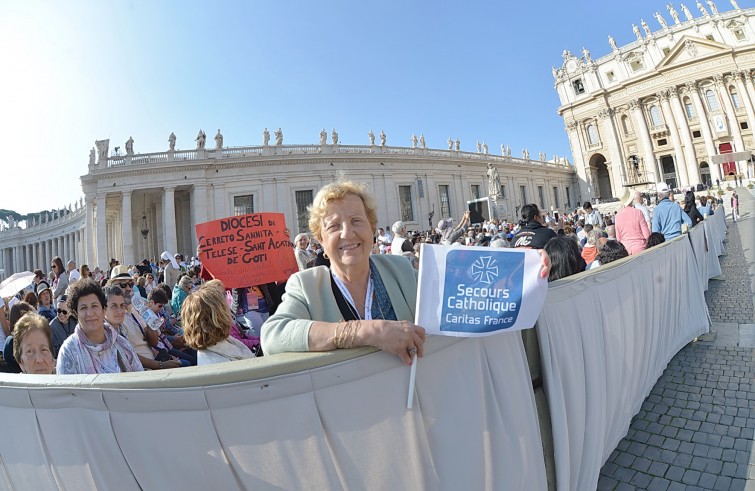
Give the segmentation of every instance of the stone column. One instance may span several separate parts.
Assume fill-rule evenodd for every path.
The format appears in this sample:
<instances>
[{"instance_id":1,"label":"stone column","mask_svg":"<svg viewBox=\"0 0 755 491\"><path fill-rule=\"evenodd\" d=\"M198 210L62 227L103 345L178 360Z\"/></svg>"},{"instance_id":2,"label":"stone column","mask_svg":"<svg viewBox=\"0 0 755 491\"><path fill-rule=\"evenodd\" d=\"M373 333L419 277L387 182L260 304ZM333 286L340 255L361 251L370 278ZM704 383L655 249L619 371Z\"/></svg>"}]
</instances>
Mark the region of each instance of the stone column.
<instances>
[{"instance_id":1,"label":"stone column","mask_svg":"<svg viewBox=\"0 0 755 491\"><path fill-rule=\"evenodd\" d=\"M711 173L711 180L715 182L716 179L721 179L720 165L714 165L712 161L712 156L717 155L718 153L714 143L706 110L701 98L697 84L694 82L690 82L685 85L687 90L692 99L693 103L700 125L703 138L705 143L706 151L708 154L707 162Z\"/></svg>"},{"instance_id":2,"label":"stone column","mask_svg":"<svg viewBox=\"0 0 755 491\"><path fill-rule=\"evenodd\" d=\"M33 245L31 244L27 244L26 249L26 266L25 270L32 271L33 271L34 267L33 254Z\"/></svg>"},{"instance_id":3,"label":"stone column","mask_svg":"<svg viewBox=\"0 0 755 491\"><path fill-rule=\"evenodd\" d=\"M566 130L569 140L573 156L575 160L574 165L578 176L579 200L582 201L583 197L589 197L588 187L589 181L587 164L584 162L583 149L579 137L578 127L579 127L578 121L566 121ZM518 188L514 190L514 186L513 182L510 187L511 194L518 192ZM516 203L518 198L512 195L512 203ZM484 183L481 189L484 189Z\"/></svg>"},{"instance_id":4,"label":"stone column","mask_svg":"<svg viewBox=\"0 0 755 491\"><path fill-rule=\"evenodd\" d=\"M677 87L673 87L668 90L674 118L679 127L681 139L684 145L684 152L686 164L686 168L687 180L690 185L694 185L700 182L700 175L694 146L692 140L691 135L686 116L679 98Z\"/></svg>"},{"instance_id":5,"label":"stone column","mask_svg":"<svg viewBox=\"0 0 755 491\"><path fill-rule=\"evenodd\" d=\"M755 73L751 73L748 71L739 72L742 76L745 87L750 101L753 106L755 106ZM755 128L751 127L755 132Z\"/></svg>"},{"instance_id":6,"label":"stone column","mask_svg":"<svg viewBox=\"0 0 755 491\"><path fill-rule=\"evenodd\" d=\"M53 249L53 239L49 239L45 241L46 255L45 260L41 266L41 269L46 273L50 271L50 266L53 256L54 258Z\"/></svg>"},{"instance_id":7,"label":"stone column","mask_svg":"<svg viewBox=\"0 0 755 491\"><path fill-rule=\"evenodd\" d=\"M670 105L668 91L662 91L657 94L660 100L664 119L670 131L674 149L677 179L678 179L677 185L687 188L690 184L687 177L686 160L684 156L680 137Z\"/></svg>"},{"instance_id":8,"label":"stone column","mask_svg":"<svg viewBox=\"0 0 755 491\"><path fill-rule=\"evenodd\" d=\"M192 254L196 250L198 245L195 230L195 225L199 223L203 223L207 221L207 209L208 205L207 200L207 186L203 184L193 185L191 197L191 209L192 221L191 226L192 248Z\"/></svg>"},{"instance_id":9,"label":"stone column","mask_svg":"<svg viewBox=\"0 0 755 491\"><path fill-rule=\"evenodd\" d=\"M169 251L171 254L175 254L177 250L176 218L175 211L175 187L165 187L163 195L163 222L164 244L165 250Z\"/></svg>"},{"instance_id":10,"label":"stone column","mask_svg":"<svg viewBox=\"0 0 755 491\"><path fill-rule=\"evenodd\" d=\"M613 197L621 196L621 191L624 185L622 169L623 159L621 151L621 144L616 131L613 118L615 113L613 109L609 108L604 108L598 112L598 117L601 127L601 140L607 145L611 162L609 169L609 173L612 193Z\"/></svg>"},{"instance_id":11,"label":"stone column","mask_svg":"<svg viewBox=\"0 0 755 491\"><path fill-rule=\"evenodd\" d=\"M121 217L122 227L123 249L123 264L131 264L135 262L134 251L132 212L132 191L122 191L122 204Z\"/></svg>"},{"instance_id":12,"label":"stone column","mask_svg":"<svg viewBox=\"0 0 755 491\"><path fill-rule=\"evenodd\" d=\"M67 268L67 262L72 259L70 247L70 234L67 233L62 237L63 241L63 250L64 254L63 261Z\"/></svg>"},{"instance_id":13,"label":"stone column","mask_svg":"<svg viewBox=\"0 0 755 491\"><path fill-rule=\"evenodd\" d=\"M107 245L107 224L106 201L107 195L103 192L97 194L96 199L96 228L94 248L96 252L96 260L95 264L106 271L108 268Z\"/></svg>"},{"instance_id":14,"label":"stone column","mask_svg":"<svg viewBox=\"0 0 755 491\"><path fill-rule=\"evenodd\" d=\"M95 248L96 227L94 223L94 208L93 197L87 194L85 197L85 204L84 202L86 216L85 219L83 247L84 261L89 265L91 270L94 270L96 266L98 266L95 256L96 246Z\"/></svg>"},{"instance_id":15,"label":"stone column","mask_svg":"<svg viewBox=\"0 0 755 491\"><path fill-rule=\"evenodd\" d=\"M736 72L732 74L736 82L740 96L744 104L747 116L749 129L755 132L755 111L753 108L753 101L745 84L746 76L746 72Z\"/></svg>"},{"instance_id":16,"label":"stone column","mask_svg":"<svg viewBox=\"0 0 755 491\"><path fill-rule=\"evenodd\" d=\"M643 156L645 163L646 172L651 171L655 174L655 182L660 182L662 179L662 174L655 157L649 131L644 116L640 101L636 99L629 102L629 107L633 117L636 135L639 136L643 146Z\"/></svg>"},{"instance_id":17,"label":"stone column","mask_svg":"<svg viewBox=\"0 0 755 491\"><path fill-rule=\"evenodd\" d=\"M735 144L734 152L744 151L745 150L739 124L729 93L723 81L723 77L717 74L713 79L723 104L726 116L730 126L730 131Z\"/></svg>"}]
</instances>

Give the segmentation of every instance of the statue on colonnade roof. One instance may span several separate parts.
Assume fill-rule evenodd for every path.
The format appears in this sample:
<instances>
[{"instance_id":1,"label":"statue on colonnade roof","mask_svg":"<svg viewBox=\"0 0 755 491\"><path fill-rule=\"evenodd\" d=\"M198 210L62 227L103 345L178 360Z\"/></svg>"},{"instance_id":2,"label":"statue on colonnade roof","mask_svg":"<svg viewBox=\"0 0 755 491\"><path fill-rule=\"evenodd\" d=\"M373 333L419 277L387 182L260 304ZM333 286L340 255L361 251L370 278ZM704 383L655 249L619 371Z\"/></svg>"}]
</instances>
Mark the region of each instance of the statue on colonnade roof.
<instances>
[{"instance_id":1,"label":"statue on colonnade roof","mask_svg":"<svg viewBox=\"0 0 755 491\"><path fill-rule=\"evenodd\" d=\"M651 34L651 30L649 27L649 26L646 21L643 20L645 19L641 19L641 25L647 36L650 36Z\"/></svg>"},{"instance_id":2,"label":"statue on colonnade roof","mask_svg":"<svg viewBox=\"0 0 755 491\"><path fill-rule=\"evenodd\" d=\"M382 129L379 135L380 141L381 146L385 146L387 137L384 131Z\"/></svg>"},{"instance_id":3,"label":"statue on colonnade roof","mask_svg":"<svg viewBox=\"0 0 755 491\"><path fill-rule=\"evenodd\" d=\"M89 166L94 166L95 164L95 151L94 147L90 150L89 159Z\"/></svg>"},{"instance_id":4,"label":"statue on colonnade roof","mask_svg":"<svg viewBox=\"0 0 755 491\"><path fill-rule=\"evenodd\" d=\"M696 4L701 13L706 17L709 17L710 15L708 12L699 0L697 0Z\"/></svg>"},{"instance_id":5,"label":"statue on colonnade roof","mask_svg":"<svg viewBox=\"0 0 755 491\"><path fill-rule=\"evenodd\" d=\"M320 145L323 146L327 144L327 135L326 131L322 127L319 137L320 135Z\"/></svg>"},{"instance_id":6,"label":"statue on colonnade roof","mask_svg":"<svg viewBox=\"0 0 755 491\"><path fill-rule=\"evenodd\" d=\"M417 146L418 140L416 135L414 134L412 134L411 138L412 148L417 148Z\"/></svg>"},{"instance_id":7,"label":"statue on colonnade roof","mask_svg":"<svg viewBox=\"0 0 755 491\"><path fill-rule=\"evenodd\" d=\"M134 154L133 149L133 145L134 141L132 137L128 137L130 138L125 142L126 152L127 155L132 155Z\"/></svg>"},{"instance_id":8,"label":"statue on colonnade roof","mask_svg":"<svg viewBox=\"0 0 755 491\"><path fill-rule=\"evenodd\" d=\"M206 134L200 129L197 137L195 140L197 143L197 150L203 150L205 147L206 138Z\"/></svg>"},{"instance_id":9,"label":"statue on colonnade roof","mask_svg":"<svg viewBox=\"0 0 755 491\"><path fill-rule=\"evenodd\" d=\"M263 144L264 146L268 146L270 139L270 134L267 128L265 128L263 132Z\"/></svg>"},{"instance_id":10,"label":"statue on colonnade roof","mask_svg":"<svg viewBox=\"0 0 755 491\"><path fill-rule=\"evenodd\" d=\"M458 137L455 141L455 147L456 151L460 151L460 141Z\"/></svg>"},{"instance_id":11,"label":"statue on colonnade roof","mask_svg":"<svg viewBox=\"0 0 755 491\"><path fill-rule=\"evenodd\" d=\"M681 4L681 9L684 14L686 18L686 20L693 20L693 17L691 13L687 7L683 4Z\"/></svg>"},{"instance_id":12,"label":"statue on colonnade roof","mask_svg":"<svg viewBox=\"0 0 755 491\"><path fill-rule=\"evenodd\" d=\"M370 143L371 147L375 145L375 135L371 129L369 130L368 136Z\"/></svg>"},{"instance_id":13,"label":"statue on colonnade roof","mask_svg":"<svg viewBox=\"0 0 755 491\"><path fill-rule=\"evenodd\" d=\"M448 150L452 150L453 148L453 141L451 137L449 137L447 141L448 146Z\"/></svg>"},{"instance_id":14,"label":"statue on colonnade roof","mask_svg":"<svg viewBox=\"0 0 755 491\"><path fill-rule=\"evenodd\" d=\"M223 136L220 131L220 129L219 128L215 137L214 137L216 144L216 149L222 149L223 145Z\"/></svg>"},{"instance_id":15,"label":"statue on colonnade roof","mask_svg":"<svg viewBox=\"0 0 755 491\"><path fill-rule=\"evenodd\" d=\"M718 15L718 11L716 6L713 0L707 0L707 3L709 6L713 15Z\"/></svg>"},{"instance_id":16,"label":"statue on colonnade roof","mask_svg":"<svg viewBox=\"0 0 755 491\"><path fill-rule=\"evenodd\" d=\"M591 56L589 50L587 50L584 46L582 49L582 52L585 62L589 63L590 61L591 63Z\"/></svg>"},{"instance_id":17,"label":"statue on colonnade roof","mask_svg":"<svg viewBox=\"0 0 755 491\"><path fill-rule=\"evenodd\" d=\"M275 132L276 141L276 145L279 146L283 144L283 136L282 129L279 127Z\"/></svg>"},{"instance_id":18,"label":"statue on colonnade roof","mask_svg":"<svg viewBox=\"0 0 755 491\"><path fill-rule=\"evenodd\" d=\"M669 13L672 17L675 23L676 24L680 24L680 19L678 14L676 10L674 9L673 4L667 4L667 9Z\"/></svg>"},{"instance_id":19,"label":"statue on colonnade roof","mask_svg":"<svg viewBox=\"0 0 755 491\"><path fill-rule=\"evenodd\" d=\"M338 134L334 128L333 127L331 134L332 145L338 145L339 139L339 138Z\"/></svg>"},{"instance_id":20,"label":"statue on colonnade roof","mask_svg":"<svg viewBox=\"0 0 755 491\"><path fill-rule=\"evenodd\" d=\"M608 37L608 41L612 51L618 51L618 48L614 38L610 35Z\"/></svg>"},{"instance_id":21,"label":"statue on colonnade roof","mask_svg":"<svg viewBox=\"0 0 755 491\"><path fill-rule=\"evenodd\" d=\"M738 10L742 10L741 9L738 4L736 0L730 0L731 3L735 10L740 11Z\"/></svg>"},{"instance_id":22,"label":"statue on colonnade roof","mask_svg":"<svg viewBox=\"0 0 755 491\"><path fill-rule=\"evenodd\" d=\"M176 137L176 136L172 131L170 135L168 140L169 144L169 150L171 151L175 151Z\"/></svg>"},{"instance_id":23,"label":"statue on colonnade roof","mask_svg":"<svg viewBox=\"0 0 755 491\"><path fill-rule=\"evenodd\" d=\"M642 36L640 30L638 26L634 24L632 24L633 31L638 41L642 41Z\"/></svg>"},{"instance_id":24,"label":"statue on colonnade roof","mask_svg":"<svg viewBox=\"0 0 755 491\"><path fill-rule=\"evenodd\" d=\"M426 149L426 142L425 138L423 134L421 134L420 137L419 141L420 143L420 147L424 149L425 147Z\"/></svg>"},{"instance_id":25,"label":"statue on colonnade roof","mask_svg":"<svg viewBox=\"0 0 755 491\"><path fill-rule=\"evenodd\" d=\"M657 10L654 14L654 16L661 26L664 29L668 28L668 26L665 20L662 16Z\"/></svg>"}]
</instances>

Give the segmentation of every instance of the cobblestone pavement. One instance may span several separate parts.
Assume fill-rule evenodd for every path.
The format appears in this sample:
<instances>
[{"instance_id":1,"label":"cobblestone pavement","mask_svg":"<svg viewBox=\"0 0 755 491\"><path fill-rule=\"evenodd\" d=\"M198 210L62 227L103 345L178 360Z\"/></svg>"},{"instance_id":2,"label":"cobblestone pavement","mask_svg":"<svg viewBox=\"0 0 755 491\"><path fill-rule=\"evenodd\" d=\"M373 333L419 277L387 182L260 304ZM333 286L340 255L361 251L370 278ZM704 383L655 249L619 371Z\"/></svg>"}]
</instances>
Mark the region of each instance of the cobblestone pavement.
<instances>
[{"instance_id":1,"label":"cobblestone pavement","mask_svg":"<svg viewBox=\"0 0 755 491\"><path fill-rule=\"evenodd\" d=\"M713 324L711 333L686 346L673 358L633 420L627 435L618 445L602 469L598 484L598 490L688 490L705 489L728 490L755 490L755 451L753 447L755 423L755 308L753 301L755 263L753 259L755 243L754 222L755 200L745 188L736 190L742 199L741 221L736 224L730 222L725 247L726 255L721 257L722 281L711 280L706 298Z\"/></svg>"}]
</instances>

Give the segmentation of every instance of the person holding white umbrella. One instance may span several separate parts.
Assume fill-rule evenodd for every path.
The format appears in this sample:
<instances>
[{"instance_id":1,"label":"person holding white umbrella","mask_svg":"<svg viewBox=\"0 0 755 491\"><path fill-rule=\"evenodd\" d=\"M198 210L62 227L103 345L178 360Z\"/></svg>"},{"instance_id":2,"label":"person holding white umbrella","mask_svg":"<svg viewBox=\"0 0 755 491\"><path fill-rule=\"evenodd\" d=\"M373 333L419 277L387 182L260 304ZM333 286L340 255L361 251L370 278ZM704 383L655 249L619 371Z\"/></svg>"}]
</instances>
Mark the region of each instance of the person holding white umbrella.
<instances>
[{"instance_id":1,"label":"person holding white umbrella","mask_svg":"<svg viewBox=\"0 0 755 491\"><path fill-rule=\"evenodd\" d=\"M4 346L6 337L10 334L9 326L6 317L6 307L5 298L13 296L18 292L26 288L31 285L35 277L34 273L26 271L24 272L15 273L9 277L0 284L0 346Z\"/></svg>"}]
</instances>

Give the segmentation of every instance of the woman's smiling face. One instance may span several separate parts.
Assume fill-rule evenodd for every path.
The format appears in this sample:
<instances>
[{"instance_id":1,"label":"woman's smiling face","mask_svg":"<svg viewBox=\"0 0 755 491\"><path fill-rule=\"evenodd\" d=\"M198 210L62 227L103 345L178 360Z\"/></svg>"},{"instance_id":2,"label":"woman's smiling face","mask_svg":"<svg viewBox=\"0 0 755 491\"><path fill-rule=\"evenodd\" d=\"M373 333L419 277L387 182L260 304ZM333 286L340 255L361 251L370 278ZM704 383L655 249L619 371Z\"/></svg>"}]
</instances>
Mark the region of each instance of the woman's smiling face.
<instances>
[{"instance_id":1,"label":"woman's smiling face","mask_svg":"<svg viewBox=\"0 0 755 491\"><path fill-rule=\"evenodd\" d=\"M331 262L331 266L335 267L337 271L347 272L350 267L363 267L367 265L372 245L372 238L373 234L362 199L355 195L349 194L343 200L328 202L328 213L322 218L322 245Z\"/></svg>"}]
</instances>

